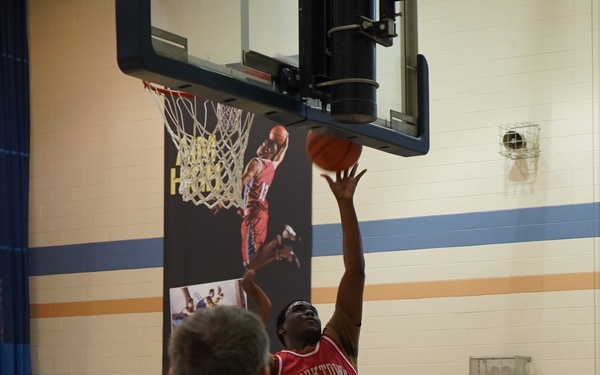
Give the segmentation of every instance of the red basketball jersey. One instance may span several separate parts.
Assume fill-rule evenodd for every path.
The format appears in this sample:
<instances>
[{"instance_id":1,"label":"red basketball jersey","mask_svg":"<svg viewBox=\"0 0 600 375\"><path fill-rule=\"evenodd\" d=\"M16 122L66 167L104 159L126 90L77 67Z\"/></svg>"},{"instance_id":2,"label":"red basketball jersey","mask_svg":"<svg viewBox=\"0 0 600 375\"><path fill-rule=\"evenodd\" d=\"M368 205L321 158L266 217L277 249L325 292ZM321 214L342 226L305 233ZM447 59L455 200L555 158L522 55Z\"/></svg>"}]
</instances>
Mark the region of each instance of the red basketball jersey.
<instances>
[{"instance_id":1,"label":"red basketball jersey","mask_svg":"<svg viewBox=\"0 0 600 375\"><path fill-rule=\"evenodd\" d=\"M284 350L274 354L275 360L275 375L328 375L332 374L341 375L357 375L357 372L346 355L332 338L324 333L315 347L311 350L305 353L299 353L294 351Z\"/></svg>"},{"instance_id":2,"label":"red basketball jersey","mask_svg":"<svg viewBox=\"0 0 600 375\"><path fill-rule=\"evenodd\" d=\"M259 170L256 174L244 187L244 200L245 208L267 212L268 210L268 203L266 200L267 193L275 175L275 168L273 163L271 160L258 158L254 158L260 165Z\"/></svg>"}]
</instances>

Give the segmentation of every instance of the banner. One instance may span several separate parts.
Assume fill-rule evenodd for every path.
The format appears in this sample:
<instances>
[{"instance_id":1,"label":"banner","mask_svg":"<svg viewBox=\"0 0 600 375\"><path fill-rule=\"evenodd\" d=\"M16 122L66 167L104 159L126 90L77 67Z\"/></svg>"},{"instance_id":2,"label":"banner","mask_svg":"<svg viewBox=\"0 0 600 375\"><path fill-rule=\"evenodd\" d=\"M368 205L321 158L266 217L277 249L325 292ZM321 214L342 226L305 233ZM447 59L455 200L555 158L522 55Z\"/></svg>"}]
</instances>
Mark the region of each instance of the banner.
<instances>
[{"instance_id":1,"label":"banner","mask_svg":"<svg viewBox=\"0 0 600 375\"><path fill-rule=\"evenodd\" d=\"M169 134L165 132L164 277L163 372L168 370L168 343L172 330L190 314L200 308L210 308L217 305L238 305L256 311L254 304L246 301L246 297L239 282L245 270L244 261L259 267L256 272L255 280L265 291L271 299L273 308L267 328L271 341L272 352L282 349L275 332L276 314L288 303L296 299L310 299L311 253L311 224L312 170L311 163L305 155L304 146L307 131L302 129L289 129L289 142L283 158L270 163L268 158L255 159L258 153L264 152L264 145L272 129L276 124L256 116L250 134L244 157L245 170L252 169L255 178L271 174L272 181L263 184L261 189L250 187L248 201L264 199L265 203L250 202L248 208L210 209L206 206L183 201L178 192L180 173L176 148ZM260 245L260 232L266 228L265 241ZM256 217L261 219L261 224L254 227ZM241 233L251 233L245 236L243 243ZM275 149L281 150L282 145L277 145ZM251 248L258 243L257 249Z\"/></svg>"}]
</instances>

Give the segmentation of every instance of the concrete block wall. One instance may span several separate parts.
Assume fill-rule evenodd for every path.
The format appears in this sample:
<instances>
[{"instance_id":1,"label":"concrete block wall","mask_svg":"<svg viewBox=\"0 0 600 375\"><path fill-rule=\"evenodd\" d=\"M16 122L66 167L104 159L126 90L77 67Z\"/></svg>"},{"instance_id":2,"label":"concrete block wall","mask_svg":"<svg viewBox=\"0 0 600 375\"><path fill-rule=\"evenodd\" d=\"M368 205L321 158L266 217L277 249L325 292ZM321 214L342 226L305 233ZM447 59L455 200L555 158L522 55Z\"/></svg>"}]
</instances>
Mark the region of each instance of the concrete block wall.
<instances>
[{"instance_id":1,"label":"concrete block wall","mask_svg":"<svg viewBox=\"0 0 600 375\"><path fill-rule=\"evenodd\" d=\"M430 64L432 146L428 156L402 159L365 148L360 164L368 169L356 197L368 264L359 374L419 373L456 375L468 373L468 356L531 355L531 374L598 374L598 238L600 167L598 3L590 0L517 0L505 2L454 0L419 0L420 51ZM121 73L116 64L113 0L29 0L32 119L31 205L30 214L32 342L34 374L159 374L162 351L162 263L163 131L159 115L138 81ZM316 169L313 174L313 299L325 320L331 312L341 271L337 209L325 183ZM524 121L541 125L539 159L512 161L499 155L499 125Z\"/></svg>"},{"instance_id":2,"label":"concrete block wall","mask_svg":"<svg viewBox=\"0 0 600 375\"><path fill-rule=\"evenodd\" d=\"M114 0L66 1L31 0L28 7L31 73L32 146L30 220L30 239L33 275L30 279L32 348L34 374L101 374L117 373L160 374L162 355L162 269L157 261L162 259L151 240L155 238L162 252L163 214L163 136L159 114L138 81L121 73L116 64ZM107 270L102 264L123 265L122 269ZM141 263L147 268L129 269L128 264ZM124 242L128 244L126 251L112 245Z\"/></svg>"}]
</instances>

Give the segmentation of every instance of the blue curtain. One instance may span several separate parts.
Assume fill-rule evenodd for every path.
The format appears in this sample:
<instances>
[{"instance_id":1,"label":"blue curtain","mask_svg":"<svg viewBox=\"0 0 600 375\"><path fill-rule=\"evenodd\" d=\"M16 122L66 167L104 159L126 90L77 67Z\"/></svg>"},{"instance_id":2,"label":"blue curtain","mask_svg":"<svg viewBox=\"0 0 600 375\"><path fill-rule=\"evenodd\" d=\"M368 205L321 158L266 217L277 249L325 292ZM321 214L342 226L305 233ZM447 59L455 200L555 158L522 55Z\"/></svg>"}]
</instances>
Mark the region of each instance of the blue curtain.
<instances>
[{"instance_id":1,"label":"blue curtain","mask_svg":"<svg viewBox=\"0 0 600 375\"><path fill-rule=\"evenodd\" d=\"M31 375L29 311L28 228L29 158L30 130L29 86L29 70L26 13L26 0L1 0L0 5L0 374Z\"/></svg>"}]
</instances>

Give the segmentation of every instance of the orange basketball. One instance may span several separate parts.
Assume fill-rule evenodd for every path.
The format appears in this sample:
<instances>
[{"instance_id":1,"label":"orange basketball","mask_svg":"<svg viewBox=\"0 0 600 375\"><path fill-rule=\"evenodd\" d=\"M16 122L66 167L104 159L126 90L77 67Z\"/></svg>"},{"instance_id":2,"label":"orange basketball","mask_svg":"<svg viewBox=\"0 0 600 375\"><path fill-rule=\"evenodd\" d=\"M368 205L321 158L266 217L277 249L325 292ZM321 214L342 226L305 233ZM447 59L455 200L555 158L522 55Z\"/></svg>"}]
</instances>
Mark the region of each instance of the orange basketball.
<instances>
[{"instance_id":1,"label":"orange basketball","mask_svg":"<svg viewBox=\"0 0 600 375\"><path fill-rule=\"evenodd\" d=\"M283 144L287 138L288 134L288 133L285 127L281 125L277 125L271 129L269 136L269 139L274 141L279 145Z\"/></svg>"},{"instance_id":2,"label":"orange basketball","mask_svg":"<svg viewBox=\"0 0 600 375\"><path fill-rule=\"evenodd\" d=\"M362 151L362 145L329 135L313 131L309 131L305 144L306 153L309 158L314 164L323 169L329 171L339 171L347 169L353 166L358 160Z\"/></svg>"}]
</instances>

